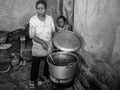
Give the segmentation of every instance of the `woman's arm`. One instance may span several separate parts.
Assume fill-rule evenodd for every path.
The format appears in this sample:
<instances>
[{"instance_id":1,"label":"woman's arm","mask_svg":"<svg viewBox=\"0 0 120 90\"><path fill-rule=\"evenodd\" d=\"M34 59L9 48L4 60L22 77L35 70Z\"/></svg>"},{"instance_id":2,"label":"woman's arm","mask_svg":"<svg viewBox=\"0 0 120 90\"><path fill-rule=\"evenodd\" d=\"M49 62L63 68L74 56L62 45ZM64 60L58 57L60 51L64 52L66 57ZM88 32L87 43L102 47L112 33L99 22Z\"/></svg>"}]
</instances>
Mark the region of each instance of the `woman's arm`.
<instances>
[{"instance_id":1,"label":"woman's arm","mask_svg":"<svg viewBox=\"0 0 120 90\"><path fill-rule=\"evenodd\" d=\"M30 23L29 34L31 39L38 43L40 43L43 47L44 49L48 49L48 47L47 43L43 40L37 37L36 34L36 29L34 24L32 23Z\"/></svg>"},{"instance_id":2,"label":"woman's arm","mask_svg":"<svg viewBox=\"0 0 120 90\"><path fill-rule=\"evenodd\" d=\"M43 40L39 38L35 35L32 39L36 42L41 44L45 50L48 50L48 46L46 42Z\"/></svg>"}]
</instances>

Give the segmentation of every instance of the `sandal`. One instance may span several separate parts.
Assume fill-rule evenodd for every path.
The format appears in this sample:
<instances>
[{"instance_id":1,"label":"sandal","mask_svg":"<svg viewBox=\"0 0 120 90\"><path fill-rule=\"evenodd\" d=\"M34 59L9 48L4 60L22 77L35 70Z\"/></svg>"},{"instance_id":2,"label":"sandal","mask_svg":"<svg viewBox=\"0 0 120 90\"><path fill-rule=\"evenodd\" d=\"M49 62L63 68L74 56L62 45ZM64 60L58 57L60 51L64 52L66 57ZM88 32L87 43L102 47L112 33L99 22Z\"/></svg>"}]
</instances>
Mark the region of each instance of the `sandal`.
<instances>
[{"instance_id":1,"label":"sandal","mask_svg":"<svg viewBox=\"0 0 120 90\"><path fill-rule=\"evenodd\" d=\"M29 81L29 83L30 89L34 89L36 86L34 81Z\"/></svg>"}]
</instances>

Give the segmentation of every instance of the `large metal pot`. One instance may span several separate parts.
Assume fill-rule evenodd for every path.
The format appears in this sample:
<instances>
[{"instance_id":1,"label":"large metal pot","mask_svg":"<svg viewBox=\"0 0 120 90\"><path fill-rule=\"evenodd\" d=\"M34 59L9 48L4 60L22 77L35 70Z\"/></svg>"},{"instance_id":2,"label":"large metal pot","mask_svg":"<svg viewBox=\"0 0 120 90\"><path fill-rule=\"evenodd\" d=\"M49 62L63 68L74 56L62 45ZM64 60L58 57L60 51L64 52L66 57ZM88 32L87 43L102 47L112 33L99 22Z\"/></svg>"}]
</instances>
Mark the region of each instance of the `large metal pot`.
<instances>
[{"instance_id":1,"label":"large metal pot","mask_svg":"<svg viewBox=\"0 0 120 90\"><path fill-rule=\"evenodd\" d=\"M50 76L51 80L56 83L66 83L71 81L74 77L77 70L78 56L76 54L72 53L76 51L80 48L81 44L81 42L79 38L74 32L68 31L59 31L61 32L56 32L54 35L53 42L54 46L58 49L62 51L58 52L54 52L47 57L48 69L49 67Z\"/></svg>"},{"instance_id":2,"label":"large metal pot","mask_svg":"<svg viewBox=\"0 0 120 90\"><path fill-rule=\"evenodd\" d=\"M51 56L48 56L47 59L49 70L51 77L55 79L52 79L53 82L58 83L62 83L60 82L64 83L68 82L72 80L76 72L77 68L78 58L75 54L66 52L55 52L57 53L52 53ZM56 79L58 80L55 80Z\"/></svg>"}]
</instances>

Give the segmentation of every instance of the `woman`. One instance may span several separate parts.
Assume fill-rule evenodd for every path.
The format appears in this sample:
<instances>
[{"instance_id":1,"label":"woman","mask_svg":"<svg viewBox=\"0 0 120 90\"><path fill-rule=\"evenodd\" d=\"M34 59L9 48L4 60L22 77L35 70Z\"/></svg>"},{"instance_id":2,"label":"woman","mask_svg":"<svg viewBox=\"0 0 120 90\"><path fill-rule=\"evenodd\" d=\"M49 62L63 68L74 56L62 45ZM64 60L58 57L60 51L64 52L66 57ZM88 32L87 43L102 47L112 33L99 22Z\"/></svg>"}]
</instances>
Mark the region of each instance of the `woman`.
<instances>
[{"instance_id":1,"label":"woman","mask_svg":"<svg viewBox=\"0 0 120 90\"><path fill-rule=\"evenodd\" d=\"M48 68L46 64L47 64L46 59L47 55L51 52L52 48L52 43L51 41L52 35L55 31L55 29L53 19L52 17L46 14L47 6L47 4L45 0L38 0L36 3L36 12L37 14L35 16L31 17L29 24L30 23L29 33L30 37L31 38L33 43L32 50L32 55L33 57L32 62L31 73L31 77L30 86L33 88L38 85L38 77L39 67L41 60L44 60L45 62L44 70L44 74L47 78L49 74L48 73Z\"/></svg>"}]
</instances>

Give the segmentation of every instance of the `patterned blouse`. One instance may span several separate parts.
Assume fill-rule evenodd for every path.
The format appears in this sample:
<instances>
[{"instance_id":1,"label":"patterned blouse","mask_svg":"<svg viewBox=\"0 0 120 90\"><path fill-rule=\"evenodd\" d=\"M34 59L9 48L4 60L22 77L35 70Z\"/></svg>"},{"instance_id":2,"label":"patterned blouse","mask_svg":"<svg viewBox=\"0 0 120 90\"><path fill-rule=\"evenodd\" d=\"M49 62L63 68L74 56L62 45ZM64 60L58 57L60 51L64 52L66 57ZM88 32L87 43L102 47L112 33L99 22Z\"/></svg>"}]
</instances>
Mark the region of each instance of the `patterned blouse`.
<instances>
[{"instance_id":1,"label":"patterned blouse","mask_svg":"<svg viewBox=\"0 0 120 90\"><path fill-rule=\"evenodd\" d=\"M55 32L55 28L54 24L53 19L51 16L47 15L46 16L45 21L41 21L38 17L37 15L34 16L31 18L29 24L30 22L29 34L31 39L32 38L35 36L36 36L41 39L47 42L48 46L48 51L43 48L41 44L36 42L33 40L32 39L33 44L32 49L32 55L35 56L39 57L40 56L46 56L50 53L48 52L51 52L52 48L52 43L51 36L52 38L52 33Z\"/></svg>"}]
</instances>

